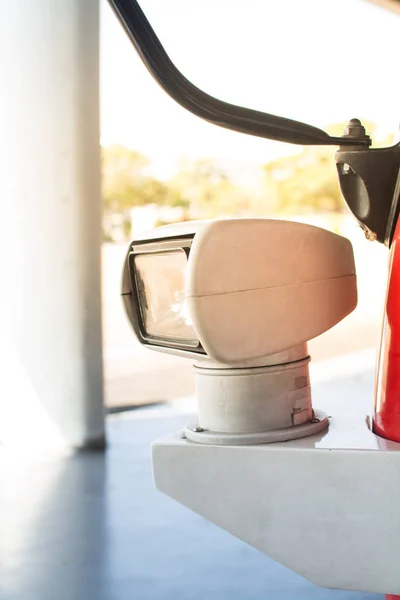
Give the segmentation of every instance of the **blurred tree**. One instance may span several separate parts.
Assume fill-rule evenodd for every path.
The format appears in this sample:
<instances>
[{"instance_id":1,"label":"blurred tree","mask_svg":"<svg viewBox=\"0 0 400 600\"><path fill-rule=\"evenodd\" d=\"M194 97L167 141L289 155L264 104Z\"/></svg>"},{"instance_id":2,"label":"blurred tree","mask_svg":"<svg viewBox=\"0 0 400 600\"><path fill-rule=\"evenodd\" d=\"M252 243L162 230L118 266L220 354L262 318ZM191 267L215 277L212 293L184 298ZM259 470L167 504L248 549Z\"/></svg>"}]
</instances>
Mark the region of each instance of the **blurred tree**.
<instances>
[{"instance_id":1,"label":"blurred tree","mask_svg":"<svg viewBox=\"0 0 400 600\"><path fill-rule=\"evenodd\" d=\"M342 210L344 206L337 180L336 169L334 161L334 149L323 147L306 147L299 154L278 159L264 166L267 188L274 198L275 208L278 212L291 213L300 213L314 211L336 212Z\"/></svg>"},{"instance_id":2,"label":"blurred tree","mask_svg":"<svg viewBox=\"0 0 400 600\"><path fill-rule=\"evenodd\" d=\"M304 147L298 154L280 158L269 163L264 166L265 180L267 192L273 200L275 211L286 213L301 213L313 211L328 212L340 212L346 207L341 194L338 182L334 157L336 147L314 146ZM376 126L369 122L364 122L367 131L373 139L378 138L380 146L392 144L392 139L388 136L379 138L379 133ZM342 134L345 126L344 124L337 124L328 128L328 132L332 135L338 136Z\"/></svg>"},{"instance_id":3,"label":"blurred tree","mask_svg":"<svg viewBox=\"0 0 400 600\"><path fill-rule=\"evenodd\" d=\"M214 216L220 212L224 205L229 201L229 197L235 189L226 173L218 164L216 160L209 158L203 158L192 161L188 159L184 159L180 163L178 172L172 180L171 185L174 194L179 198L179 202L188 204L189 202L192 216L196 218L209 218Z\"/></svg>"},{"instance_id":4,"label":"blurred tree","mask_svg":"<svg viewBox=\"0 0 400 600\"><path fill-rule=\"evenodd\" d=\"M149 160L137 151L118 146L111 146L102 150L102 177L104 209L106 213L125 213L131 208L149 203L162 204L167 203L169 198L169 189L166 184L148 175Z\"/></svg>"}]
</instances>

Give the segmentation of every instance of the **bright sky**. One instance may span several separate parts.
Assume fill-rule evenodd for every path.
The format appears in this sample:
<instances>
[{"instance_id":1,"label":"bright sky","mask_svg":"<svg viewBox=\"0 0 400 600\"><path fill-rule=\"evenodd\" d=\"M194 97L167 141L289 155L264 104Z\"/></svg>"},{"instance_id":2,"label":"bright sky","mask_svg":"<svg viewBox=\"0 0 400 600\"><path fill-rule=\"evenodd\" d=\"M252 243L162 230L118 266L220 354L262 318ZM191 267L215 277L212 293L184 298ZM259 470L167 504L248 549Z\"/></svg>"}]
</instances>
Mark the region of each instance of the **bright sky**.
<instances>
[{"instance_id":1,"label":"bright sky","mask_svg":"<svg viewBox=\"0 0 400 600\"><path fill-rule=\"evenodd\" d=\"M362 0L141 0L142 7L171 58L187 78L204 90L223 100L306 122L323 128L335 122L345 122L353 117L366 118L379 124L385 132L397 132L400 119L400 79L398 75L398 40L400 17ZM176 104L163 92L148 73L107 4L106 0L102 0L101 49L101 116L102 140L105 145L117 143L140 151L151 159L157 176L168 177L175 170L180 157L214 157L243 173L278 156L296 150L292 146L231 132L209 124L192 115Z\"/></svg>"}]
</instances>

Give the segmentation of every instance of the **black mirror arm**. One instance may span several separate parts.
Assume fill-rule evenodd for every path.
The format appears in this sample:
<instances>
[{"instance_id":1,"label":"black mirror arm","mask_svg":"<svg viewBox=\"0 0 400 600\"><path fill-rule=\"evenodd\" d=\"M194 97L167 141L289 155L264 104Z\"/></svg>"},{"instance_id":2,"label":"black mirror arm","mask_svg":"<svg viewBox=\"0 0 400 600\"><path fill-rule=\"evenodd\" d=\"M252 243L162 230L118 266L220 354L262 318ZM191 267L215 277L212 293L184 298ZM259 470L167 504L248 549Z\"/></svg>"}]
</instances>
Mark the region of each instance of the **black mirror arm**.
<instances>
[{"instance_id":1,"label":"black mirror arm","mask_svg":"<svg viewBox=\"0 0 400 600\"><path fill-rule=\"evenodd\" d=\"M204 92L191 83L175 66L170 59L136 0L109 0L110 5L124 28L142 60L151 74L167 94L188 111L209 122L224 128L263 138L300 145L353 145L368 146L368 140L347 140L341 137L332 137L322 130L313 126L293 120L234 105L220 100Z\"/></svg>"}]
</instances>

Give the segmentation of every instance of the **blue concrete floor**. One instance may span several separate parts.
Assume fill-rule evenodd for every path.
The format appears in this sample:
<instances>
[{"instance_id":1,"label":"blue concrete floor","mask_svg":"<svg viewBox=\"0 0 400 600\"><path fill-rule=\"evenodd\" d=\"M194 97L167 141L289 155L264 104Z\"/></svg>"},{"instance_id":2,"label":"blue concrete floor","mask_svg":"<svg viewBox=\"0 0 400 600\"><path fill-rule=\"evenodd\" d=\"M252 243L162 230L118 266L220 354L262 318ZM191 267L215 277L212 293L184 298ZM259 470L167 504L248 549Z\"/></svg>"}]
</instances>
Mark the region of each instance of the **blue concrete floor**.
<instances>
[{"instance_id":1,"label":"blue concrete floor","mask_svg":"<svg viewBox=\"0 0 400 600\"><path fill-rule=\"evenodd\" d=\"M29 465L18 462L0 461L0 600L165 600L169 599L206 600L382 600L382 596L320 589L156 491L153 486L150 461L150 442L179 428L188 418L174 413L161 419L149 410L138 418L137 413L127 418L111 417L108 423L109 447L106 453L81 454L68 459L56 460Z\"/></svg>"}]
</instances>

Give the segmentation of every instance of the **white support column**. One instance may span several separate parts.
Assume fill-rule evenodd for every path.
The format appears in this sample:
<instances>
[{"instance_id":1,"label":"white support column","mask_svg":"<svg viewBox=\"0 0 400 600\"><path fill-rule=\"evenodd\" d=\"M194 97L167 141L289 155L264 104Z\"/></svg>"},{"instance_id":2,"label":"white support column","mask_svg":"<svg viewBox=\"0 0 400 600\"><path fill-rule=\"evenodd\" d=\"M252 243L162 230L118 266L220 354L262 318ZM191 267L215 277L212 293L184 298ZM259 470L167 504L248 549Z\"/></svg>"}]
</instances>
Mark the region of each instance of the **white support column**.
<instances>
[{"instance_id":1,"label":"white support column","mask_svg":"<svg viewBox=\"0 0 400 600\"><path fill-rule=\"evenodd\" d=\"M0 440L6 446L31 451L40 448L78 448L104 445L103 390L100 267L101 227L99 128L99 0L0 0L0 148Z\"/></svg>"}]
</instances>

